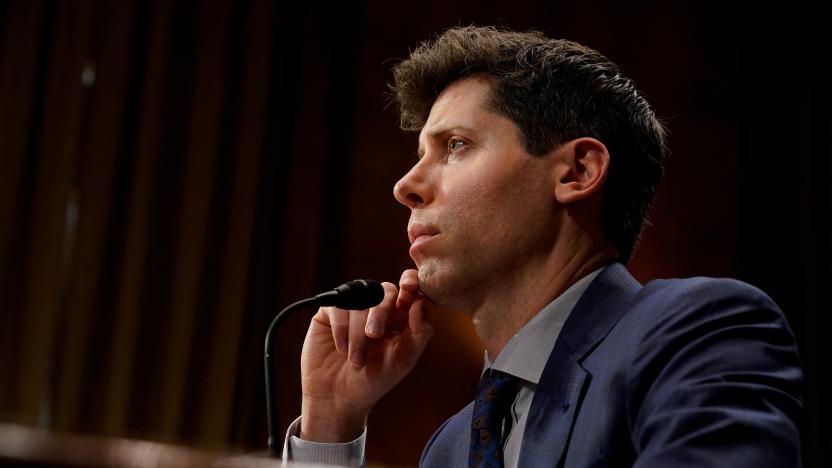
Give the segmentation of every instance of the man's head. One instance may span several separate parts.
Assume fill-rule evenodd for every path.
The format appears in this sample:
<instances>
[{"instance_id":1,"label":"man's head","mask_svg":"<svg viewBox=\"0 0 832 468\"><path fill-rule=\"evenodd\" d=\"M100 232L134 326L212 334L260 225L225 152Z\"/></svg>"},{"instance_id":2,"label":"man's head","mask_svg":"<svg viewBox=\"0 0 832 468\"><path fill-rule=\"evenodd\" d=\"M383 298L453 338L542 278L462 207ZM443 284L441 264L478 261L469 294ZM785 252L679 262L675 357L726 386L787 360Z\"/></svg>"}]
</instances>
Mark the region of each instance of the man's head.
<instances>
[{"instance_id":1,"label":"man's head","mask_svg":"<svg viewBox=\"0 0 832 468\"><path fill-rule=\"evenodd\" d=\"M617 66L595 51L570 41L549 39L537 32L521 33L502 31L492 28L463 27L451 29L435 40L423 44L394 68L394 92L400 111L402 128L421 131L438 96L451 84L465 78L475 76L484 78L492 86L487 107L513 122L520 131L519 138L527 153L540 156L565 143L583 137L591 137L603 143L609 151L610 163L603 189L603 201L601 205L601 225L607 240L616 248L621 259L627 262L643 229L662 171L661 163L665 152L663 128L647 102L631 81L623 75Z\"/></svg>"}]
</instances>

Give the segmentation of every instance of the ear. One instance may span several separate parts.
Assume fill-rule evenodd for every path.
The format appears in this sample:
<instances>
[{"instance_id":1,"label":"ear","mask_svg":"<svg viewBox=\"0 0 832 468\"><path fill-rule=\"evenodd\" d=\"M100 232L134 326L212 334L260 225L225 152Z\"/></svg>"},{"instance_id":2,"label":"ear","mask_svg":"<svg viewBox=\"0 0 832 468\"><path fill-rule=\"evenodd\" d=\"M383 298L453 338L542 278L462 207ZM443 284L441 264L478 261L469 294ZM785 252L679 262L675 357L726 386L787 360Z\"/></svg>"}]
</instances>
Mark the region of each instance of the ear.
<instances>
[{"instance_id":1,"label":"ear","mask_svg":"<svg viewBox=\"0 0 832 468\"><path fill-rule=\"evenodd\" d=\"M557 148L554 155L556 162L553 173L555 194L557 201L562 204L566 204L580 201L600 192L606 179L609 166L609 154L605 145L595 138L583 137L565 142Z\"/></svg>"}]
</instances>

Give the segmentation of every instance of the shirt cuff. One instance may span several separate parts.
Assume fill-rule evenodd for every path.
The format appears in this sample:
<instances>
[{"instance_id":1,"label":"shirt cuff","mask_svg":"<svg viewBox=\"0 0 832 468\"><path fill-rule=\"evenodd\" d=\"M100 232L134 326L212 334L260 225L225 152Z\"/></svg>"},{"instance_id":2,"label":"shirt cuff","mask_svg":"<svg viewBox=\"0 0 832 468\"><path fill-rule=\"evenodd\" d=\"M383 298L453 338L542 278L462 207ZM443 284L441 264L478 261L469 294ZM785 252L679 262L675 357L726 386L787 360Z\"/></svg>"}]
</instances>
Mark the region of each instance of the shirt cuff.
<instances>
[{"instance_id":1,"label":"shirt cuff","mask_svg":"<svg viewBox=\"0 0 832 468\"><path fill-rule=\"evenodd\" d=\"M329 465L350 467L363 466L367 430L365 426L361 435L353 441L344 443L321 443L303 440L299 436L301 418L299 417L288 427L284 444L282 460L284 465L290 462L297 464Z\"/></svg>"}]
</instances>

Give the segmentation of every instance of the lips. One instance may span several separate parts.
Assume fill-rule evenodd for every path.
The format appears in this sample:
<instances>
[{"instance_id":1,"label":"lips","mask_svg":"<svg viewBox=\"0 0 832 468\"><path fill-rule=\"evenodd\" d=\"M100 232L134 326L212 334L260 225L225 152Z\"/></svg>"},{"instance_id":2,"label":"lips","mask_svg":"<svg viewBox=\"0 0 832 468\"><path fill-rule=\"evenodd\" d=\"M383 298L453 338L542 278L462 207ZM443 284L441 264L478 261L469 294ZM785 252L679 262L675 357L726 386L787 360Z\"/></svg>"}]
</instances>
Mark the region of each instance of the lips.
<instances>
[{"instance_id":1,"label":"lips","mask_svg":"<svg viewBox=\"0 0 832 468\"><path fill-rule=\"evenodd\" d=\"M408 236L409 240L412 245L425 241L435 236L440 232L434 226L416 223L412 223L408 228Z\"/></svg>"},{"instance_id":2,"label":"lips","mask_svg":"<svg viewBox=\"0 0 832 468\"><path fill-rule=\"evenodd\" d=\"M427 246L429 241L435 238L439 235L439 230L435 227L431 225L412 223L408 229L408 237L411 243L409 253L412 259L416 262L417 266L423 261L428 252L425 251L425 246Z\"/></svg>"}]
</instances>

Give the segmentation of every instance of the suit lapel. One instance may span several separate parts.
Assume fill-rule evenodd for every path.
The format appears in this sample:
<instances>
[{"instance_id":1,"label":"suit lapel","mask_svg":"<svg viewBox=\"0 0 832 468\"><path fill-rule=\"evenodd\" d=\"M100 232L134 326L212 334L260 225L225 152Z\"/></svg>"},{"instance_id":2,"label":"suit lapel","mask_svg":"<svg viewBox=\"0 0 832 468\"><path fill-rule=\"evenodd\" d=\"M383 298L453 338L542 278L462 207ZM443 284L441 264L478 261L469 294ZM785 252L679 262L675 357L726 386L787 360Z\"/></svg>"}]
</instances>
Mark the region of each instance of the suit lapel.
<instances>
[{"instance_id":1,"label":"suit lapel","mask_svg":"<svg viewBox=\"0 0 832 468\"><path fill-rule=\"evenodd\" d=\"M570 314L558 338L536 389L524 431L519 466L525 468L559 466L570 438L574 420L591 376L580 364L584 357L592 351L603 339L625 311L632 298L641 286L620 263L608 265L589 286Z\"/></svg>"}]
</instances>

